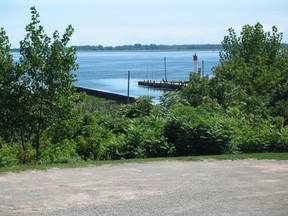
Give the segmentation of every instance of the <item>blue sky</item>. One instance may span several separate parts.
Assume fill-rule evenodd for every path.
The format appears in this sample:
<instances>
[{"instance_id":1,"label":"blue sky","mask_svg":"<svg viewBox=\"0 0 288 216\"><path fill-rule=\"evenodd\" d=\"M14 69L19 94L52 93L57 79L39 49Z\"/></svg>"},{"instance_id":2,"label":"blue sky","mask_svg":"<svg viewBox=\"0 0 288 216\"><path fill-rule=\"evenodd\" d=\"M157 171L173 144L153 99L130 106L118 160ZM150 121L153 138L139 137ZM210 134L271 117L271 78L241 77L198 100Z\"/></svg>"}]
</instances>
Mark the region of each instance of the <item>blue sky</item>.
<instances>
[{"instance_id":1,"label":"blue sky","mask_svg":"<svg viewBox=\"0 0 288 216\"><path fill-rule=\"evenodd\" d=\"M220 43L228 32L228 28L232 27L239 33L243 25L248 24L253 25L259 22L263 25L266 31L270 31L273 25L277 26L279 31L284 33L284 37L282 42L288 43L288 1L284 0L166 0L58 0L0 0L0 27L4 27L11 43L12 47L19 47L19 42L25 37L25 27L30 21L30 7L34 5L40 14L41 23L44 27L46 33L50 36L56 29L63 33L65 28L70 24L76 29L71 41L71 45L99 45L110 46L139 43L144 44L193 44Z\"/></svg>"}]
</instances>

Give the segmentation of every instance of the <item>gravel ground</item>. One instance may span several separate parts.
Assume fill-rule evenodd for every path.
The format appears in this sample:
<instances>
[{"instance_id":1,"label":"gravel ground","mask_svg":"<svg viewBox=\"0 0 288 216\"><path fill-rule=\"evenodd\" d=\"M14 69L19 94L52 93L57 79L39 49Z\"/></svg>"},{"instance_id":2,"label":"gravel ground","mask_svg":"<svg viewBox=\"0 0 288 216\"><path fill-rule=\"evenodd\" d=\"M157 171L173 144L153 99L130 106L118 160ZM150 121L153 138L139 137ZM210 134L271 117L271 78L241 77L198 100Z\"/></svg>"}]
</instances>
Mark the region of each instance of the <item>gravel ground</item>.
<instances>
[{"instance_id":1,"label":"gravel ground","mask_svg":"<svg viewBox=\"0 0 288 216\"><path fill-rule=\"evenodd\" d=\"M58 215L78 215L163 215L250 215L269 216L288 215L288 161L259 160L213 161L189 162L171 161L140 163L132 163L121 165L66 169L50 169L46 171L31 171L19 173L8 173L0 175L0 215L30 215Z\"/></svg>"}]
</instances>

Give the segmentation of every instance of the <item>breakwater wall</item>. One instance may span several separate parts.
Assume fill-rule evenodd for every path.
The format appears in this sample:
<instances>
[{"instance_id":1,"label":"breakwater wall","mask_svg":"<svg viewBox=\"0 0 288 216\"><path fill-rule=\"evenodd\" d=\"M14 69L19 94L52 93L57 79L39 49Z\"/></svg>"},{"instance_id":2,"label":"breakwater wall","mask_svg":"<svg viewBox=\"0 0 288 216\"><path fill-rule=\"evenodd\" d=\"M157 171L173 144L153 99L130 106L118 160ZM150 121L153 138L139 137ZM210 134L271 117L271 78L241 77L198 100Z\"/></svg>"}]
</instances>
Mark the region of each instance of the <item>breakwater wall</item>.
<instances>
[{"instance_id":1,"label":"breakwater wall","mask_svg":"<svg viewBox=\"0 0 288 216\"><path fill-rule=\"evenodd\" d=\"M135 101L135 97L129 97L129 101L127 96L126 96L114 93L106 92L98 90L92 89L76 86L76 91L79 92L84 92L88 95L97 97L106 99L113 100L119 103L125 104L129 102L133 102Z\"/></svg>"},{"instance_id":2,"label":"breakwater wall","mask_svg":"<svg viewBox=\"0 0 288 216\"><path fill-rule=\"evenodd\" d=\"M138 81L138 85L146 86L148 87L162 89L178 90L182 88L187 85L188 81L164 81L166 82L161 81L149 80L146 80L142 81Z\"/></svg>"}]
</instances>

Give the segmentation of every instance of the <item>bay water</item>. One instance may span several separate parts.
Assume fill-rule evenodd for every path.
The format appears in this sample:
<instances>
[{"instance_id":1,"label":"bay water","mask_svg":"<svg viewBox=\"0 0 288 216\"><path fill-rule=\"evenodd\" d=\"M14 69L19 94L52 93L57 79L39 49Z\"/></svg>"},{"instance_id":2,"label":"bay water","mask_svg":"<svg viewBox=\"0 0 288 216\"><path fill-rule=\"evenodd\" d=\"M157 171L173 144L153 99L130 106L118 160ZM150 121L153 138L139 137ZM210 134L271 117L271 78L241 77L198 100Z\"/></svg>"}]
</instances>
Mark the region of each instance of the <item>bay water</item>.
<instances>
[{"instance_id":1,"label":"bay water","mask_svg":"<svg viewBox=\"0 0 288 216\"><path fill-rule=\"evenodd\" d=\"M138 81L149 80L161 81L161 80L165 79L165 63L164 58L166 58L166 75L168 81L175 81L180 80L182 81L189 80L189 75L194 69L193 55L196 53L191 51L161 51L163 52L153 51L138 52L120 51L118 52L115 51L111 52L77 52L77 59L76 61L79 66L78 71L73 71L77 76L78 80L74 83L77 86L109 92L124 95L128 95L128 71L130 71L130 87L129 96L136 97L146 95L153 96L157 102L159 96L163 94L163 90L159 90L138 85ZM198 67L202 68L202 62L204 62L204 74L210 76L213 74L212 69L219 64L219 51L197 51L198 61ZM17 61L20 55L19 53L13 53L13 57Z\"/></svg>"},{"instance_id":2,"label":"bay water","mask_svg":"<svg viewBox=\"0 0 288 216\"><path fill-rule=\"evenodd\" d=\"M152 96L157 100L164 91L138 85L138 81L149 80L153 80L160 81L165 79L165 63L164 58L166 58L166 75L168 81L189 80L189 75L194 69L193 56L196 52L188 51L171 51L155 52L151 51L141 52L120 52L77 52L77 62L79 65L79 69L73 73L77 74L78 80L74 85L123 95L128 95L128 71L130 71L130 96L136 97L146 95ZM212 76L212 68L219 64L219 51L197 51L196 53L198 57L198 67L202 68L202 62L204 62L204 75Z\"/></svg>"}]
</instances>

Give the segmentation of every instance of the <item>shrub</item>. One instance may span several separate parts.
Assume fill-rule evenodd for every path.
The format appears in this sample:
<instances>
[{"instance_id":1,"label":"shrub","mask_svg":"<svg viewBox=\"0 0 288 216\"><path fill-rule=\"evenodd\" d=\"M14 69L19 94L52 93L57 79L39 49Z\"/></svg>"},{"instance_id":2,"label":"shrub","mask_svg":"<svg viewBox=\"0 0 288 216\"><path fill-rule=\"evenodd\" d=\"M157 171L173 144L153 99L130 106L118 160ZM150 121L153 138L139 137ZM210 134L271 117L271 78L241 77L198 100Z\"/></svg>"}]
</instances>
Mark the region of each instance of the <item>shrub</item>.
<instances>
[{"instance_id":1,"label":"shrub","mask_svg":"<svg viewBox=\"0 0 288 216\"><path fill-rule=\"evenodd\" d=\"M267 120L259 118L252 117L251 119L247 119L243 120L239 127L236 131L236 134L234 138L233 143L239 147L240 151L244 153L248 153L275 152L288 152L288 137L287 133L288 131L287 127L283 128L278 125L279 123L276 122L276 126Z\"/></svg>"},{"instance_id":2,"label":"shrub","mask_svg":"<svg viewBox=\"0 0 288 216\"><path fill-rule=\"evenodd\" d=\"M138 98L137 98L135 102L131 104L127 105L122 108L123 115L129 118L134 118L148 116L151 112L153 108L152 99L154 98L151 96L142 96Z\"/></svg>"},{"instance_id":3,"label":"shrub","mask_svg":"<svg viewBox=\"0 0 288 216\"><path fill-rule=\"evenodd\" d=\"M36 151L33 147L31 143L27 143L26 145L26 149L24 151L21 145L19 144L17 145L18 149L17 153L18 151L17 157L20 164L29 164L35 162L36 158Z\"/></svg>"},{"instance_id":4,"label":"shrub","mask_svg":"<svg viewBox=\"0 0 288 216\"><path fill-rule=\"evenodd\" d=\"M277 131L273 134L271 134L270 142L268 148L268 152L288 152L288 127L287 127L285 128L284 128L279 131Z\"/></svg>"},{"instance_id":5,"label":"shrub","mask_svg":"<svg viewBox=\"0 0 288 216\"><path fill-rule=\"evenodd\" d=\"M0 167L6 166L10 166L22 164L28 164L33 162L34 161L35 161L36 156L36 152L34 148L32 147L31 143L27 143L26 148L24 151L20 143L10 143L8 144L2 144L0 147Z\"/></svg>"},{"instance_id":6,"label":"shrub","mask_svg":"<svg viewBox=\"0 0 288 216\"><path fill-rule=\"evenodd\" d=\"M234 130L236 123L234 119L228 118L217 113L207 112L205 109L188 107L179 107L169 112L168 120L165 126L164 130L164 134L170 144L174 144L176 149L176 156L198 155L219 154L229 153L233 153L238 150L234 146L231 141L234 134Z\"/></svg>"},{"instance_id":7,"label":"shrub","mask_svg":"<svg viewBox=\"0 0 288 216\"><path fill-rule=\"evenodd\" d=\"M85 160L89 159L93 160L97 159L100 151L100 147L102 140L102 136L104 136L104 129L99 126L99 119L97 115L97 113L85 113L87 114L83 115L79 130L76 135L75 142L76 140L76 151L81 158Z\"/></svg>"},{"instance_id":8,"label":"shrub","mask_svg":"<svg viewBox=\"0 0 288 216\"><path fill-rule=\"evenodd\" d=\"M9 145L3 144L0 149L0 167L5 167L10 166L17 165L19 164L17 156L17 146L15 145Z\"/></svg>"},{"instance_id":9,"label":"shrub","mask_svg":"<svg viewBox=\"0 0 288 216\"><path fill-rule=\"evenodd\" d=\"M166 156L171 156L173 153L170 146L167 144L166 139L163 134L163 119L154 115L150 115L145 117L132 119L130 123L126 129L126 139L122 141L121 153L124 158L138 158Z\"/></svg>"},{"instance_id":10,"label":"shrub","mask_svg":"<svg viewBox=\"0 0 288 216\"><path fill-rule=\"evenodd\" d=\"M239 148L241 152L246 153L256 153L267 152L268 147L269 145L269 141L268 136L269 138L269 131L267 130L263 130L249 127L248 125L247 127L243 128L238 132L234 141L234 142Z\"/></svg>"},{"instance_id":11,"label":"shrub","mask_svg":"<svg viewBox=\"0 0 288 216\"><path fill-rule=\"evenodd\" d=\"M46 145L45 149L42 150L41 159L42 162L47 163L67 163L75 161L80 160L80 158L77 153L76 150L76 143L73 141L71 141L66 139L56 144L54 144Z\"/></svg>"},{"instance_id":12,"label":"shrub","mask_svg":"<svg viewBox=\"0 0 288 216\"><path fill-rule=\"evenodd\" d=\"M110 160L121 159L123 155L121 152L121 148L122 148L121 144L124 143L125 143L126 136L123 134L118 135L110 134L110 137L102 143L101 147L101 160Z\"/></svg>"},{"instance_id":13,"label":"shrub","mask_svg":"<svg viewBox=\"0 0 288 216\"><path fill-rule=\"evenodd\" d=\"M95 160L99 158L100 154L100 150L102 141L101 134L96 134L96 133L89 137L82 136L77 136L76 141L77 144L76 149L77 153L82 159L87 160Z\"/></svg>"}]
</instances>

